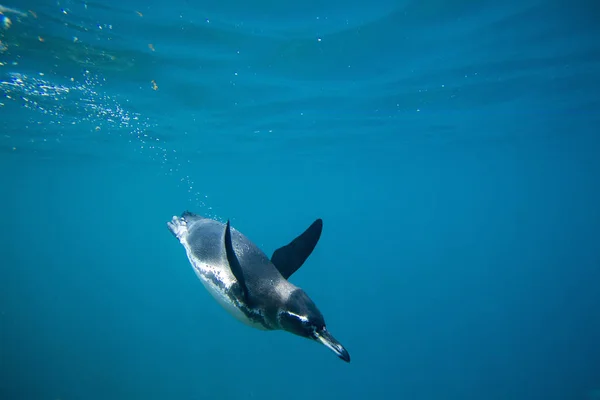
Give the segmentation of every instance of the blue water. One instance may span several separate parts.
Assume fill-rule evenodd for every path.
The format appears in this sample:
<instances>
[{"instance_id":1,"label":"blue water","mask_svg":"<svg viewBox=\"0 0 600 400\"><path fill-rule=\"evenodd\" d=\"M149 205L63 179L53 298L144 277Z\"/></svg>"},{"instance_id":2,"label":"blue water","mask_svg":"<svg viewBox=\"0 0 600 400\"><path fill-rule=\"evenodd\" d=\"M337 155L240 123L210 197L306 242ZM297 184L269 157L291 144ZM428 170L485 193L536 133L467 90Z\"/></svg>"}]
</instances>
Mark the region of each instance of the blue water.
<instances>
[{"instance_id":1,"label":"blue water","mask_svg":"<svg viewBox=\"0 0 600 400\"><path fill-rule=\"evenodd\" d=\"M218 2L125 0L118 2L2 0L0 35L0 400L158 399L368 399L455 400L600 399L600 71L600 9L594 1L314 1L290 2L223 0ZM166 222L186 209L233 224L269 254L304 230L316 217L324 220L324 233L314 253L290 281L304 288L324 314L329 330L349 351L353 361L347 365L324 346L283 332L263 332L245 327L221 309L197 280L181 246L167 230Z\"/></svg>"}]
</instances>

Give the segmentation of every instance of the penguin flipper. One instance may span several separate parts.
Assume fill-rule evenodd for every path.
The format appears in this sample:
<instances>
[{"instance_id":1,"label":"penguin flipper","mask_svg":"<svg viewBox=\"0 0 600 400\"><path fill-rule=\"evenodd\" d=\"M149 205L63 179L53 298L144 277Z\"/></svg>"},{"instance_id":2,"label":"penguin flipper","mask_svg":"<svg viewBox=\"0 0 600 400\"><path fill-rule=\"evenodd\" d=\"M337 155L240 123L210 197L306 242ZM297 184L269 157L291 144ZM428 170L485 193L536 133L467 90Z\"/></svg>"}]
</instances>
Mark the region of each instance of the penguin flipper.
<instances>
[{"instance_id":1,"label":"penguin flipper","mask_svg":"<svg viewBox=\"0 0 600 400\"><path fill-rule=\"evenodd\" d=\"M319 218L312 223L304 232L287 245L275 250L271 258L271 261L283 276L287 280L293 273L299 269L310 255L314 249L321 236L323 225L323 221Z\"/></svg>"},{"instance_id":2,"label":"penguin flipper","mask_svg":"<svg viewBox=\"0 0 600 400\"><path fill-rule=\"evenodd\" d=\"M228 219L227 221L224 234L224 241L227 259L229 265L232 272L239 284L244 297L247 302L248 300L248 291L241 265L235 253L233 246L231 237L230 222Z\"/></svg>"}]
</instances>

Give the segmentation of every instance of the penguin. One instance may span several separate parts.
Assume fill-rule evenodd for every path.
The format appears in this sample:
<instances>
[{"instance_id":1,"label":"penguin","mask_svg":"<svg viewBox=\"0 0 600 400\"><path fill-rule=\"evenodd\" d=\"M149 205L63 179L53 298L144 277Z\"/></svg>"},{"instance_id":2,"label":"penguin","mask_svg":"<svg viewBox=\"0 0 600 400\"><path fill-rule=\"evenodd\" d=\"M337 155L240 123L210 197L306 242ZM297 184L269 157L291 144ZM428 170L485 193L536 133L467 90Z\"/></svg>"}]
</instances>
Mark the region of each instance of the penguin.
<instances>
[{"instance_id":1,"label":"penguin","mask_svg":"<svg viewBox=\"0 0 600 400\"><path fill-rule=\"evenodd\" d=\"M323 224L322 219L317 219L301 234L288 244L274 251L270 259L261 249L240 232L231 226L229 220L225 223L186 211L179 217L175 216L167 224L170 231L179 241L186 251L187 257L197 276L214 299L226 310L238 320L251 327L262 330L283 330L298 336L318 342L326 346L345 362L350 362L350 354L331 334L327 328L322 314L315 304L302 289L289 282L290 276L300 268L312 252L321 236Z\"/></svg>"}]
</instances>

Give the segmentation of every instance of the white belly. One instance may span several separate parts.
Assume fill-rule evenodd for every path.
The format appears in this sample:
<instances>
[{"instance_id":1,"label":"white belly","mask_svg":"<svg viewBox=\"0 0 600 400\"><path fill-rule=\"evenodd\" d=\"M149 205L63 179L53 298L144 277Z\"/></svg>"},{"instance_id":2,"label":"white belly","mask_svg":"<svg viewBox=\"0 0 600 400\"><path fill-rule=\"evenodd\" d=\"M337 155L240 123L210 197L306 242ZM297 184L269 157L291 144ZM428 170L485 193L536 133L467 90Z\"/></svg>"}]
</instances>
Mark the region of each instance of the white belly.
<instances>
[{"instance_id":1,"label":"white belly","mask_svg":"<svg viewBox=\"0 0 600 400\"><path fill-rule=\"evenodd\" d=\"M196 258L191 252L186 242L182 241L186 251L189 260L196 274L206 289L217 302L231 315L241 322L251 327L262 330L267 330L264 326L251 320L245 315L243 311L239 309L235 302L227 293L236 280L230 270L225 266L214 266L203 263ZM219 280L224 284L224 288L219 286L207 277L211 274L217 276Z\"/></svg>"}]
</instances>

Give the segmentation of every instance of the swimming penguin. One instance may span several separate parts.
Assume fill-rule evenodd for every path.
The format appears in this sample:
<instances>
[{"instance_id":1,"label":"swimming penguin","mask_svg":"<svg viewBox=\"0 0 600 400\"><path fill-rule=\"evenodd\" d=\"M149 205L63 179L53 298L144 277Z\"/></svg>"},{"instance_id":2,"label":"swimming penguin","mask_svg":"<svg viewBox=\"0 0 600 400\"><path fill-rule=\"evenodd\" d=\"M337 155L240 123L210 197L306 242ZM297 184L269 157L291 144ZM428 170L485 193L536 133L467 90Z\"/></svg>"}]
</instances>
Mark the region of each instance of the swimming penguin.
<instances>
[{"instance_id":1,"label":"swimming penguin","mask_svg":"<svg viewBox=\"0 0 600 400\"><path fill-rule=\"evenodd\" d=\"M175 216L167 224L169 229L185 248L189 260L195 272L205 287L211 294L226 310L243 323L255 328L265 330L283 330L321 343L329 348L343 360L350 363L349 353L327 330L323 316L317 307L304 291L288 281L289 277L300 268L316 246L322 231L322 220L318 219L304 232L287 245L276 250L270 259L249 239L231 226L228 220L226 224L185 211L179 218Z\"/></svg>"}]
</instances>

